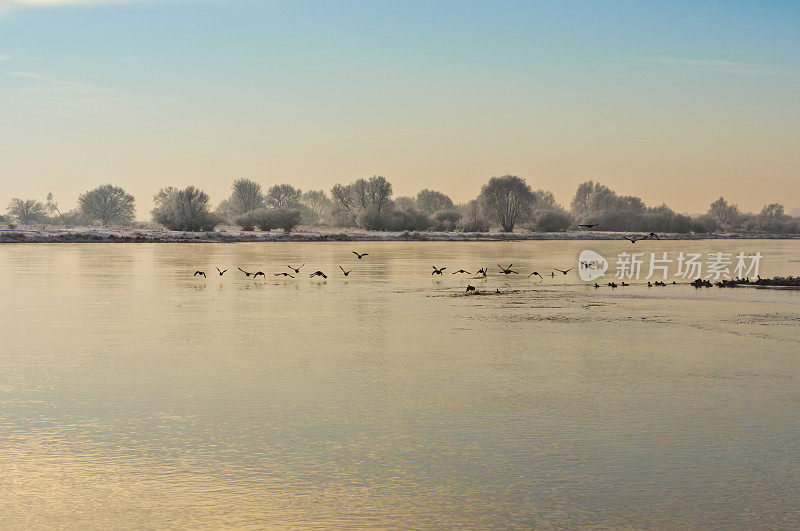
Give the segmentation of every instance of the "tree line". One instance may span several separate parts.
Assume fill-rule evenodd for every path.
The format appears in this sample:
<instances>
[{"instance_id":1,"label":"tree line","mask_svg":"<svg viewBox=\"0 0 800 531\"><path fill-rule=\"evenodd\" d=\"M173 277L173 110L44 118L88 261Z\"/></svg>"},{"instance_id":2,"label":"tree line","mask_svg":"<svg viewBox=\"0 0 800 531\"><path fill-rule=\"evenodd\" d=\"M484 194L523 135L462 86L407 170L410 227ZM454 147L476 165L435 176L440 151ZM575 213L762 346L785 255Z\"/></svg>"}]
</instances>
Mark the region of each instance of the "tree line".
<instances>
[{"instance_id":1,"label":"tree line","mask_svg":"<svg viewBox=\"0 0 800 531\"><path fill-rule=\"evenodd\" d=\"M596 230L642 232L711 233L715 232L800 233L800 219L787 214L779 203L766 204L759 213L744 213L721 197L712 203L705 214L698 216L678 214L664 204L650 208L638 197L620 195L602 184L588 181L579 185L568 209L558 204L550 191L533 190L523 177L507 175L492 178L482 187L479 196L465 204L455 204L449 196L436 190L425 189L412 196L394 197L391 181L381 176L334 184L329 194L322 190L303 191L289 184L277 184L265 190L258 182L248 179L234 179L230 195L213 208L208 195L194 186L161 188L154 197L153 221L169 230L194 231L211 231L220 226L234 226L246 231L282 229L288 233L300 225L322 227L356 227L368 230L391 231L445 231L486 232L494 229L509 232L519 228L544 232L575 230L578 224L597 224ZM10 227L47 225L69 227L99 225L106 227L129 226L135 223L135 198L120 187L107 184L80 194L76 208L62 213L52 194L44 200L13 198L0 222Z\"/></svg>"}]
</instances>

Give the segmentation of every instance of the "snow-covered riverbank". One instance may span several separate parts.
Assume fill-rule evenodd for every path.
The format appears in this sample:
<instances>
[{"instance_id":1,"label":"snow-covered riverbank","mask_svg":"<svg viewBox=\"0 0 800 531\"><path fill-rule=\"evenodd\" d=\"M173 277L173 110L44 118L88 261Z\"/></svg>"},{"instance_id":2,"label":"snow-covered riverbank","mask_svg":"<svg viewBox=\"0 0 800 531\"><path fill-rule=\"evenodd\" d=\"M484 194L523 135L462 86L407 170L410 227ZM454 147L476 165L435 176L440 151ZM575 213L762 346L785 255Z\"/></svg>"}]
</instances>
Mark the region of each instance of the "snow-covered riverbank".
<instances>
[{"instance_id":1,"label":"snow-covered riverbank","mask_svg":"<svg viewBox=\"0 0 800 531\"><path fill-rule=\"evenodd\" d=\"M216 243L294 241L302 242L321 241L506 241L529 240L612 240L636 233L589 231L555 232L521 232L507 233L497 232L475 233L451 232L386 232L351 229L343 230L299 230L288 234L281 231L239 231L227 230L208 232L191 232L133 229L93 229L80 229L0 230L0 243ZM666 234L660 234L661 239L721 239L746 238L769 239L800 239L799 235L725 234Z\"/></svg>"}]
</instances>

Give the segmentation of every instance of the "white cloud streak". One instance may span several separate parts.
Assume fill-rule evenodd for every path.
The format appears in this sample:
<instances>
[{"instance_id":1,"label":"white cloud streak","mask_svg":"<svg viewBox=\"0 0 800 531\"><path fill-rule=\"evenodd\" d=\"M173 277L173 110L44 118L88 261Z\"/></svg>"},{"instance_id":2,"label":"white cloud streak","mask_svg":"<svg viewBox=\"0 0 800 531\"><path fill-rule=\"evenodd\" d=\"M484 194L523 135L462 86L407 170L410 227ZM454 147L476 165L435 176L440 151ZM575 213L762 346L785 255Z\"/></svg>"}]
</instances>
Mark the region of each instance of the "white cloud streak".
<instances>
[{"instance_id":1,"label":"white cloud streak","mask_svg":"<svg viewBox=\"0 0 800 531\"><path fill-rule=\"evenodd\" d=\"M80 82L66 80L55 77L37 73L24 71L12 71L8 74L15 77L24 78L39 81L45 84L65 87L69 87L92 90L105 90L103 86Z\"/></svg>"},{"instance_id":2,"label":"white cloud streak","mask_svg":"<svg viewBox=\"0 0 800 531\"><path fill-rule=\"evenodd\" d=\"M687 66L729 73L744 74L763 74L776 73L772 69L762 64L713 59L701 59L670 57L647 57L645 58L632 59L636 62L643 63L684 66Z\"/></svg>"}]
</instances>

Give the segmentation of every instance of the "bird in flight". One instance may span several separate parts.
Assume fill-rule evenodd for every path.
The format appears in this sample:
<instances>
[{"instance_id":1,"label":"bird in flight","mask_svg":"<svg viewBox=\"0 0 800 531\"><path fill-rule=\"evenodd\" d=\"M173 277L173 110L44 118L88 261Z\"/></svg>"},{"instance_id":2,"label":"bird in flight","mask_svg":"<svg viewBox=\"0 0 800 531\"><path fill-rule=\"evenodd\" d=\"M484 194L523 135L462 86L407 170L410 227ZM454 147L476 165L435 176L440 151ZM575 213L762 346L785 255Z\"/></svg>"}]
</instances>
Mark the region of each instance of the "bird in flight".
<instances>
[{"instance_id":1,"label":"bird in flight","mask_svg":"<svg viewBox=\"0 0 800 531\"><path fill-rule=\"evenodd\" d=\"M593 223L595 224L578 224L579 227L584 227L590 229L598 225L599 224Z\"/></svg>"},{"instance_id":2,"label":"bird in flight","mask_svg":"<svg viewBox=\"0 0 800 531\"><path fill-rule=\"evenodd\" d=\"M204 277L205 278L207 278L205 273L202 271L198 271L200 270L196 271L195 272L193 276L197 276L200 275Z\"/></svg>"},{"instance_id":3,"label":"bird in flight","mask_svg":"<svg viewBox=\"0 0 800 531\"><path fill-rule=\"evenodd\" d=\"M573 268L574 270L574 266L566 270L562 270L557 268L552 268L556 271L560 272L564 275L567 275Z\"/></svg>"},{"instance_id":4,"label":"bird in flight","mask_svg":"<svg viewBox=\"0 0 800 531\"><path fill-rule=\"evenodd\" d=\"M458 273L465 274L471 274L471 273L463 269L460 269L456 271L451 274L460 274Z\"/></svg>"},{"instance_id":5,"label":"bird in flight","mask_svg":"<svg viewBox=\"0 0 800 531\"><path fill-rule=\"evenodd\" d=\"M636 239L635 237L623 237L623 239L625 239L629 241L633 244L635 244L637 240Z\"/></svg>"},{"instance_id":6,"label":"bird in flight","mask_svg":"<svg viewBox=\"0 0 800 531\"><path fill-rule=\"evenodd\" d=\"M304 262L302 265L296 268L290 265L287 265L287 267L291 269L297 274L299 274L301 269L305 264Z\"/></svg>"},{"instance_id":7,"label":"bird in flight","mask_svg":"<svg viewBox=\"0 0 800 531\"><path fill-rule=\"evenodd\" d=\"M223 276L226 271L227 273L227 269L223 270L220 270L218 267L216 268L219 274L219 276Z\"/></svg>"},{"instance_id":8,"label":"bird in flight","mask_svg":"<svg viewBox=\"0 0 800 531\"><path fill-rule=\"evenodd\" d=\"M255 273L251 273L237 267L240 271L244 273L248 278L252 276L255 280L258 276L262 276L266 278L265 274L261 271L259 271Z\"/></svg>"},{"instance_id":9,"label":"bird in flight","mask_svg":"<svg viewBox=\"0 0 800 531\"><path fill-rule=\"evenodd\" d=\"M537 272L535 271L530 274L525 278L529 278L534 275L539 276L539 278L543 280L543 277Z\"/></svg>"},{"instance_id":10,"label":"bird in flight","mask_svg":"<svg viewBox=\"0 0 800 531\"><path fill-rule=\"evenodd\" d=\"M327 279L327 275L323 272L319 270L316 271L310 275L310 278L312 278L316 276L320 276L326 279Z\"/></svg>"},{"instance_id":11,"label":"bird in flight","mask_svg":"<svg viewBox=\"0 0 800 531\"><path fill-rule=\"evenodd\" d=\"M275 273L274 276L282 276L286 277L295 278L294 276L290 274L285 272L280 272L282 273Z\"/></svg>"},{"instance_id":12,"label":"bird in flight","mask_svg":"<svg viewBox=\"0 0 800 531\"><path fill-rule=\"evenodd\" d=\"M368 253L363 253L359 254L359 253L355 251L351 252L356 255L359 260L363 258L364 256L368 256Z\"/></svg>"},{"instance_id":13,"label":"bird in flight","mask_svg":"<svg viewBox=\"0 0 800 531\"><path fill-rule=\"evenodd\" d=\"M475 286L469 285L466 288L466 292L475 292L476 290Z\"/></svg>"},{"instance_id":14,"label":"bird in flight","mask_svg":"<svg viewBox=\"0 0 800 531\"><path fill-rule=\"evenodd\" d=\"M246 277L254 276L254 274L246 271L242 269L239 267L237 267L238 270L242 272L246 275Z\"/></svg>"},{"instance_id":15,"label":"bird in flight","mask_svg":"<svg viewBox=\"0 0 800 531\"><path fill-rule=\"evenodd\" d=\"M446 268L447 267L437 268L436 266L432 266L434 271L433 270L432 275L441 275L444 273L442 273Z\"/></svg>"},{"instance_id":16,"label":"bird in flight","mask_svg":"<svg viewBox=\"0 0 800 531\"><path fill-rule=\"evenodd\" d=\"M488 273L488 267L484 267L476 271L475 278L486 278Z\"/></svg>"},{"instance_id":17,"label":"bird in flight","mask_svg":"<svg viewBox=\"0 0 800 531\"><path fill-rule=\"evenodd\" d=\"M508 264L510 265L506 268L503 267L498 264L499 269L500 267L500 272L506 275L512 274L518 274L518 272L512 270L511 268L513 264Z\"/></svg>"},{"instance_id":18,"label":"bird in flight","mask_svg":"<svg viewBox=\"0 0 800 531\"><path fill-rule=\"evenodd\" d=\"M339 267L343 273L346 278L352 271L352 269L347 271L342 268L342 266L339 266Z\"/></svg>"},{"instance_id":19,"label":"bird in flight","mask_svg":"<svg viewBox=\"0 0 800 531\"><path fill-rule=\"evenodd\" d=\"M646 239L652 237L658 240L660 240L660 239L656 233L652 232L651 231L648 235L643 238L644 239Z\"/></svg>"}]
</instances>

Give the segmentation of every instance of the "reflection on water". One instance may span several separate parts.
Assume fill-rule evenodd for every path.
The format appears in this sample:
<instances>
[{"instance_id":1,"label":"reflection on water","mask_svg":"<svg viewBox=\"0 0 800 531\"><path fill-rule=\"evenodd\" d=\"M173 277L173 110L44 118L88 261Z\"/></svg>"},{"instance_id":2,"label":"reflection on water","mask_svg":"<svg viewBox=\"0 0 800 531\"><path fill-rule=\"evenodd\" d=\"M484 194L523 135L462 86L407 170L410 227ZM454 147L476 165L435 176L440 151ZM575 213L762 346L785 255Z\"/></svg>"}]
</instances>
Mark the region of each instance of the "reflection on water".
<instances>
[{"instance_id":1,"label":"reflection on water","mask_svg":"<svg viewBox=\"0 0 800 531\"><path fill-rule=\"evenodd\" d=\"M571 265L584 247L609 255L628 249L619 242L360 243L371 255L358 262L347 243L16 245L0 246L2 369L0 379L0 527L98 527L343 526L388 527L582 525L799 526L800 360L800 293L745 289L693 289L687 285L594 290L572 274L542 281L524 278L527 272ZM797 274L800 241L705 241L701 242L648 242L648 251L761 251L763 275ZM469 282L499 295L463 296L467 280L449 272L489 265L490 279ZM268 276L307 261L297 280ZM497 276L495 264L512 264L524 275ZM236 267L267 273L267 280L246 280ZM449 267L440 278L430 275L432 265ZM307 277L318 268L329 274L326 281ZM191 277L196 268L208 272L208 279ZM337 265L355 269L345 280ZM230 270L221 278L214 266Z\"/></svg>"}]
</instances>

